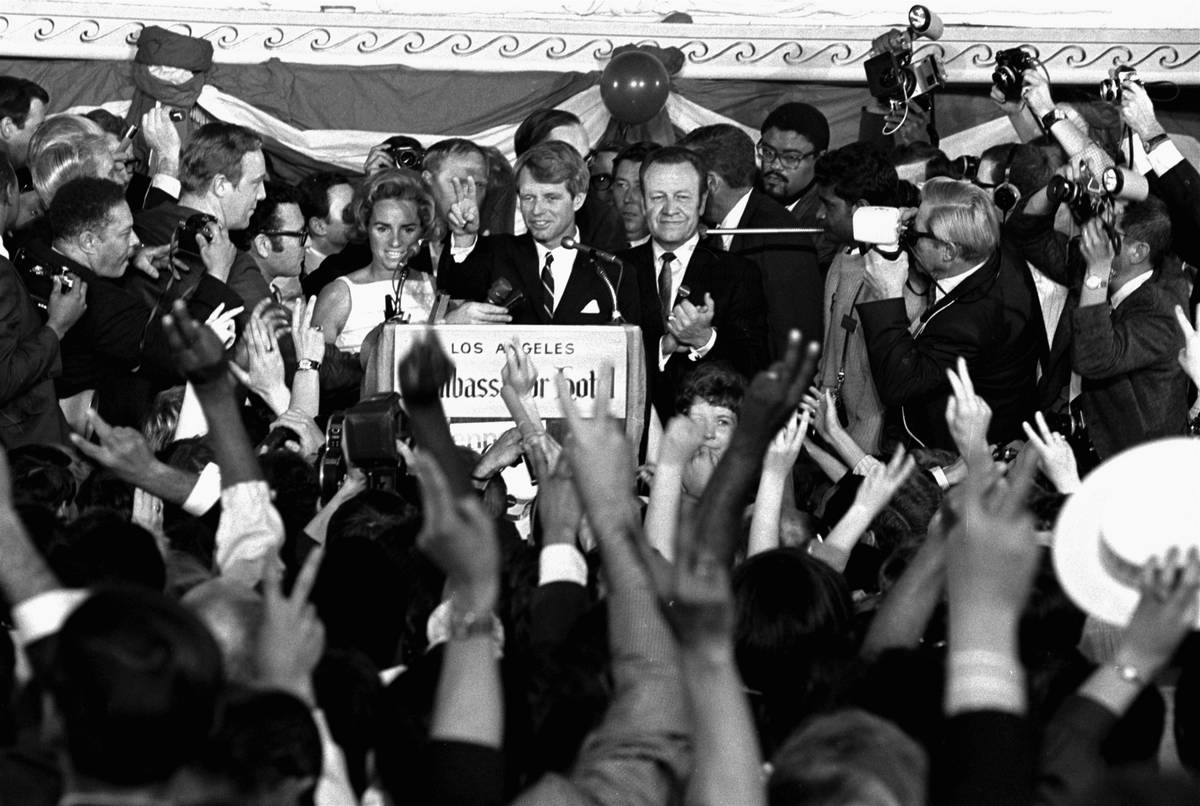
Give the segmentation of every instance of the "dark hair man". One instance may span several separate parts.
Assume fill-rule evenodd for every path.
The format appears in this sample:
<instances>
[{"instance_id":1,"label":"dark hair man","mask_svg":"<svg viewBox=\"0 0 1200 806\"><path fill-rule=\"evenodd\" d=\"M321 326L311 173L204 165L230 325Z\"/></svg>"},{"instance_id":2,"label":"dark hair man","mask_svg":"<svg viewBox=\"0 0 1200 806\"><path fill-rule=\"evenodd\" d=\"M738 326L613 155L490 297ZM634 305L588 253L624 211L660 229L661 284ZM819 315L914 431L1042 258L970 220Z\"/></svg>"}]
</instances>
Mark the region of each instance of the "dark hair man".
<instances>
[{"instance_id":1,"label":"dark hair man","mask_svg":"<svg viewBox=\"0 0 1200 806\"><path fill-rule=\"evenodd\" d=\"M947 374L961 356L966 361L977 392L993 410L988 443L1005 444L1022 436L1021 423L1031 417L1036 407L1036 366L1045 344L1045 332L1031 277L1024 267L1001 255L999 214L986 192L968 183L939 177L927 183L910 230L911 260L934 282L934 299L915 325L910 323L903 295L910 269L909 253L892 262L872 250L867 257L863 298L856 307L864 332L874 380L883 404L899 409L900 439L911 445L955 450L944 415L951 391Z\"/></svg>"},{"instance_id":2,"label":"dark hair man","mask_svg":"<svg viewBox=\"0 0 1200 806\"><path fill-rule=\"evenodd\" d=\"M621 219L626 238L632 248L649 241L649 232L645 219L645 211L640 179L641 164L647 155L663 146L649 141L642 141L625 146L616 156L613 161L613 203Z\"/></svg>"},{"instance_id":3,"label":"dark hair man","mask_svg":"<svg viewBox=\"0 0 1200 806\"><path fill-rule=\"evenodd\" d=\"M139 243L122 186L104 179L84 177L71 180L58 189L47 213L53 238L49 245L35 238L25 246L25 259L51 273L65 273L86 283L86 310L62 340L62 372L55 385L59 399L94 391L96 408L109 423L137 426L154 392L178 381L178 369L161 329L160 316L124 289L120 281ZM199 311L210 312L229 289L205 273L200 273L189 304Z\"/></svg>"},{"instance_id":4,"label":"dark hair man","mask_svg":"<svg viewBox=\"0 0 1200 806\"><path fill-rule=\"evenodd\" d=\"M636 271L652 401L663 422L674 412L676 387L696 361L727 361L748 378L765 363L765 313L758 268L742 257L712 250L700 244L699 229L701 213L707 200L705 178L709 172L702 159L689 149L672 145L647 154L640 171L650 242L622 253Z\"/></svg>"},{"instance_id":5,"label":"dark hair man","mask_svg":"<svg viewBox=\"0 0 1200 806\"><path fill-rule=\"evenodd\" d=\"M766 305L768 343L772 357L783 356L790 330L799 328L808 339L820 340L823 335L821 310L822 282L811 237L799 235L749 235L720 235L722 249L747 258L759 268ZM697 152L708 167L705 219L709 225L725 228L783 228L795 226L795 221L785 208L754 187L756 173L754 141L742 130L730 124L715 124L698 128L687 135L679 144Z\"/></svg>"},{"instance_id":6,"label":"dark hair man","mask_svg":"<svg viewBox=\"0 0 1200 806\"><path fill-rule=\"evenodd\" d=\"M301 211L309 233L309 238L305 248L304 274L310 275L319 269L326 259L341 252L351 241L355 233L352 210L348 209L353 196L353 186L346 175L330 172L320 172L306 177L297 186Z\"/></svg>"},{"instance_id":7,"label":"dark hair man","mask_svg":"<svg viewBox=\"0 0 1200 806\"><path fill-rule=\"evenodd\" d=\"M67 427L55 394L53 379L61 373L60 342L85 311L86 283L79 279L68 290L57 277L46 302L48 318L43 324L22 280L4 248L2 235L16 220L20 210L20 196L15 171L5 155L0 152L0 447L9 449L28 444L66 444Z\"/></svg>"},{"instance_id":8,"label":"dark hair man","mask_svg":"<svg viewBox=\"0 0 1200 806\"><path fill-rule=\"evenodd\" d=\"M30 80L13 76L0 76L0 145L7 153L14 168L21 169L27 165L29 141L45 119L50 98L46 90Z\"/></svg>"},{"instance_id":9,"label":"dark hair man","mask_svg":"<svg viewBox=\"0 0 1200 806\"><path fill-rule=\"evenodd\" d=\"M1082 234L1082 252L1087 268L1077 307L1072 312L1073 338L1071 350L1072 368L1082 379L1080 403L1088 433L1100 461L1142 442L1186 433L1188 381L1176 359L1184 340L1174 319L1176 306L1187 306L1187 276L1162 262L1172 243L1171 216L1164 202L1151 195L1143 201L1127 205L1116 223L1117 245L1115 253L1108 233L1097 218L1087 223Z\"/></svg>"},{"instance_id":10,"label":"dark hair man","mask_svg":"<svg viewBox=\"0 0 1200 806\"><path fill-rule=\"evenodd\" d=\"M618 304L624 316L634 321L638 313L633 274L595 261L589 255L562 245L565 237L581 241L575 216L586 198L589 176L586 164L575 148L563 141L550 140L534 146L524 153L516 165L518 206L527 231L521 236L497 235L481 238L464 261L463 267L472 298L482 300L490 286L502 277L524 295L524 302L513 310L513 321L522 324L602 324L613 320L612 296L598 274L602 270L618 291Z\"/></svg>"},{"instance_id":11,"label":"dark hair man","mask_svg":"<svg viewBox=\"0 0 1200 806\"><path fill-rule=\"evenodd\" d=\"M825 280L824 293L824 344L816 381L819 386L832 391L846 430L863 450L872 454L880 451L885 411L873 379L864 335L857 318L855 306L866 298L865 257L859 250L850 248L853 244L852 218L855 210L865 206L899 207L898 174L876 144L857 142L826 153L818 159L814 168L814 179L821 205L818 215L827 236L838 248ZM911 283L906 283L902 291L907 321L915 320L926 306L922 291L928 284L927 278L915 277Z\"/></svg>"},{"instance_id":12,"label":"dark hair man","mask_svg":"<svg viewBox=\"0 0 1200 806\"><path fill-rule=\"evenodd\" d=\"M829 146L829 127L825 116L816 108L806 103L792 102L783 104L772 110L762 124L757 150L760 161L759 180L763 191L792 212L803 226L810 226L815 219L817 204L813 190L813 165Z\"/></svg>"},{"instance_id":13,"label":"dark hair man","mask_svg":"<svg viewBox=\"0 0 1200 806\"><path fill-rule=\"evenodd\" d=\"M264 298L273 297L287 304L303 295L299 279L305 259L305 247L310 237L301 208L301 196L292 186L282 183L267 183L266 197L256 206L244 235L246 251L240 253L235 265L245 262L256 270L243 273L246 279L239 286L231 286L251 308Z\"/></svg>"},{"instance_id":14,"label":"dark hair man","mask_svg":"<svg viewBox=\"0 0 1200 806\"><path fill-rule=\"evenodd\" d=\"M168 244L181 223L197 213L208 214L217 220L208 230L215 243L227 239L226 232L246 229L257 202L265 198L267 171L261 140L256 134L240 126L222 123L209 123L199 128L186 143L181 154L179 179L182 187L178 203L163 204L139 212L136 221L138 235L149 245ZM168 288L168 275L164 271L155 283L138 280L131 286L147 304L154 305L165 293L174 298L183 297L192 291L201 273L196 269L201 261L192 258L193 271L184 274ZM228 265L211 267L210 272L223 283L229 280L235 254L222 249L228 260ZM229 309L244 302L234 292L228 292L225 301ZM194 253L203 248L197 244L184 244L184 249Z\"/></svg>"}]
</instances>

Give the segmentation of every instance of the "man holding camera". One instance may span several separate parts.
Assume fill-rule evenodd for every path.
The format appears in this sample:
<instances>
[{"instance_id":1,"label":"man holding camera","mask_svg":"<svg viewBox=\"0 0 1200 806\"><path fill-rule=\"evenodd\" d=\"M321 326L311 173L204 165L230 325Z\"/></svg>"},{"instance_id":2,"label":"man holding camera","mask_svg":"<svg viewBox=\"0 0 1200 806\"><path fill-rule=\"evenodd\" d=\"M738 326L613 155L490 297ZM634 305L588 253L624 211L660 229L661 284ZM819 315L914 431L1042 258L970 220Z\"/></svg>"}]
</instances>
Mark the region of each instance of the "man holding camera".
<instances>
[{"instance_id":1,"label":"man holding camera","mask_svg":"<svg viewBox=\"0 0 1200 806\"><path fill-rule=\"evenodd\" d=\"M26 244L27 257L52 275L63 275L86 290L86 309L62 339L61 351L62 371L55 384L59 400L95 391L95 406L106 421L119 425L138 425L156 391L177 382L180 376L161 328L161 316L167 309L154 310L125 289L121 281L139 245L132 216L121 186L102 178L82 177L67 182L56 192L48 213L52 234L50 245L36 239ZM197 311L211 311L229 291L207 274L201 274L189 302ZM232 260L232 246L225 242L228 252L211 260Z\"/></svg>"},{"instance_id":2,"label":"man holding camera","mask_svg":"<svg viewBox=\"0 0 1200 806\"><path fill-rule=\"evenodd\" d=\"M136 218L136 232L146 245L175 244L175 254L191 271L163 272L156 279L130 276L127 287L151 307L160 307L173 299L190 297L206 273L223 284L230 285L230 274L237 252L227 248L229 231L246 229L257 203L265 197L266 165L259 137L243 127L221 123L209 123L197 130L184 147L181 157L179 177L182 187L178 203L167 203L141 211ZM227 286L221 299L229 309L242 305L242 299ZM252 264L242 264L238 271L256 271Z\"/></svg>"},{"instance_id":3,"label":"man holding camera","mask_svg":"<svg viewBox=\"0 0 1200 806\"><path fill-rule=\"evenodd\" d=\"M928 182L906 237L918 269L931 279L933 296L926 311L910 325L904 301L904 287L909 278L909 253L890 261L875 251L867 254L865 300L857 304L876 388L883 403L897 411L896 434L907 445L956 450L944 415L951 390L947 375L959 356L965 358L977 390L993 411L987 440L1000 445L1023 437L1022 424L1036 409L1036 367L1045 345L1044 329L1032 280L1024 267L1006 258L1000 250L1000 223L996 208L986 192L965 182L936 177Z\"/></svg>"}]
</instances>

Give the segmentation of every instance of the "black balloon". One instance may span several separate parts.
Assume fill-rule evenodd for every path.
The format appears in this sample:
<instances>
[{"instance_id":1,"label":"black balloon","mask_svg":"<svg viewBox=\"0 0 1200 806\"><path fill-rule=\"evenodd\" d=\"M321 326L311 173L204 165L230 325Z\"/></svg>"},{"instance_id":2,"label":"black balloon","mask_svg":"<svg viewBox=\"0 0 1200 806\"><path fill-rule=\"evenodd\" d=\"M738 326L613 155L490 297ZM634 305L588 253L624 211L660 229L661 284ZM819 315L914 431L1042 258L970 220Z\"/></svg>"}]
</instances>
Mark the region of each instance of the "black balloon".
<instances>
[{"instance_id":1,"label":"black balloon","mask_svg":"<svg viewBox=\"0 0 1200 806\"><path fill-rule=\"evenodd\" d=\"M650 120L663 108L670 90L670 80L666 68L654 55L640 51L626 51L613 57L602 73L600 84L602 99L613 117L622 122L636 124Z\"/></svg>"}]
</instances>

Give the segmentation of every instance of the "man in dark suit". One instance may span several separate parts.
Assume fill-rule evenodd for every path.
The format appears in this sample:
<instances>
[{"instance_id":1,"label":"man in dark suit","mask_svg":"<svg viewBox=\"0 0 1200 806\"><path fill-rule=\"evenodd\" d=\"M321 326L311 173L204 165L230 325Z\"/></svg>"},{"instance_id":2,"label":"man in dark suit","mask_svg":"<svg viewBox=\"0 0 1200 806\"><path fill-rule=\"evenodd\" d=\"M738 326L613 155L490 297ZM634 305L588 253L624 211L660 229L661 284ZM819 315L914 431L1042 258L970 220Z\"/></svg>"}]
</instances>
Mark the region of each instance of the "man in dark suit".
<instances>
[{"instance_id":1,"label":"man in dark suit","mask_svg":"<svg viewBox=\"0 0 1200 806\"><path fill-rule=\"evenodd\" d=\"M1184 340L1174 319L1174 307L1186 305L1187 279L1178 269L1161 262L1171 243L1171 224L1166 204L1151 196L1144 201L1129 205L1119 219L1120 244L1115 253L1101 223L1094 219L1083 228L1082 252L1088 267L1077 306L1072 312L1073 338L1071 353L1072 368L1082 379L1080 400L1088 433L1101 461L1126 448L1151 440L1186 433L1188 380L1176 359Z\"/></svg>"},{"instance_id":2,"label":"man in dark suit","mask_svg":"<svg viewBox=\"0 0 1200 806\"><path fill-rule=\"evenodd\" d=\"M1022 437L1022 422L1032 416L1036 407L1036 366L1046 338L1032 278L1022 265L1005 257L999 248L1000 232L998 211L985 191L968 183L939 178L927 183L910 232L911 253L921 271L933 279L934 300L911 329L902 294L910 267L907 253L892 262L871 251L866 264L867 300L857 306L864 331L872 372L881 400L898 413L898 437L910 445L956 450L944 417L951 389L946 373L960 356L965 358L977 391L993 410L988 442L1003 444Z\"/></svg>"},{"instance_id":3,"label":"man in dark suit","mask_svg":"<svg viewBox=\"0 0 1200 806\"><path fill-rule=\"evenodd\" d=\"M60 341L85 312L86 283L74 277L73 287L67 291L56 278L47 300L47 317L44 325L20 275L8 259L0 240L0 447L9 449L28 444L66 444L67 427L56 397L53 378L61 373ZM7 157L0 153L0 233L18 219L20 205L19 187L16 175Z\"/></svg>"},{"instance_id":4,"label":"man in dark suit","mask_svg":"<svg viewBox=\"0 0 1200 806\"><path fill-rule=\"evenodd\" d=\"M590 176L582 157L567 143L551 140L529 148L516 164L518 204L528 231L520 236L496 235L480 238L462 264L462 274L475 299L481 300L493 283L503 278L524 298L512 310L513 321L518 324L590 325L610 323L614 318L612 295L602 275L618 290L618 304L624 317L635 322L639 313L634 276L619 263L610 264L563 245L564 238L580 239L575 217L585 200Z\"/></svg>"},{"instance_id":5,"label":"man in dark suit","mask_svg":"<svg viewBox=\"0 0 1200 806\"><path fill-rule=\"evenodd\" d=\"M812 238L797 234L765 235L719 235L723 250L746 257L758 267L766 306L768 343L772 357L783 356L791 329L799 329L810 341L823 339L822 306L823 288ZM715 124L698 128L687 135L679 144L696 152L708 166L705 220L709 225L724 228L795 228L798 224L784 207L754 187L756 170L754 142L743 130L730 124Z\"/></svg>"},{"instance_id":6,"label":"man in dark suit","mask_svg":"<svg viewBox=\"0 0 1200 806\"><path fill-rule=\"evenodd\" d=\"M742 257L708 249L699 243L699 222L706 200L705 178L709 171L701 158L684 147L665 147L646 156L640 174L651 241L621 254L636 269L637 289L652 401L663 422L674 412L675 391L680 380L697 361L726 361L748 378L766 364L765 309L757 267Z\"/></svg>"}]
</instances>

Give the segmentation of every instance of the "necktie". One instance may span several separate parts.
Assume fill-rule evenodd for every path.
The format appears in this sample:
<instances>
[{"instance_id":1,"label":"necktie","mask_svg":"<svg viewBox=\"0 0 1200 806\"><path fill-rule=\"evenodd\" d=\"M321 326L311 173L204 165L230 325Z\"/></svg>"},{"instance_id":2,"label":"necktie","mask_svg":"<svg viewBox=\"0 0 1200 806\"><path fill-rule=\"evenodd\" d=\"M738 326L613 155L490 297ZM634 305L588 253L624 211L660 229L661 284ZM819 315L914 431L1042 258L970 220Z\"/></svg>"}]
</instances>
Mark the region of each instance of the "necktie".
<instances>
[{"instance_id":1,"label":"necktie","mask_svg":"<svg viewBox=\"0 0 1200 806\"><path fill-rule=\"evenodd\" d=\"M552 253L547 253L544 266L543 266L540 277L543 288L543 306L547 319L553 319L554 303L554 280L551 268L553 257Z\"/></svg>"},{"instance_id":2,"label":"necktie","mask_svg":"<svg viewBox=\"0 0 1200 806\"><path fill-rule=\"evenodd\" d=\"M658 291L660 299L663 320L665 322L673 307L673 302L671 293L672 281L671 263L676 259L674 253L666 252L661 255L661 268L658 279Z\"/></svg>"}]
</instances>

